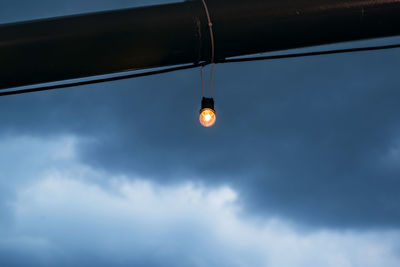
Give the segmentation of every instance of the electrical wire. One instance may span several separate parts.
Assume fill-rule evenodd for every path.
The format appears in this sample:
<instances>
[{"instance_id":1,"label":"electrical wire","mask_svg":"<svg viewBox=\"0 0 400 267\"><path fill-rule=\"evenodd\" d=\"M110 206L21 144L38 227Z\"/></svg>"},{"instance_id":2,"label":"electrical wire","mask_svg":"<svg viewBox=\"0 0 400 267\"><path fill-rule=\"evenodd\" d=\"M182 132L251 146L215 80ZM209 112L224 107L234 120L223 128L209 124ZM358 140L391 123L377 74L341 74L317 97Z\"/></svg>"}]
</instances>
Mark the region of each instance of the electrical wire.
<instances>
[{"instance_id":1,"label":"electrical wire","mask_svg":"<svg viewBox=\"0 0 400 267\"><path fill-rule=\"evenodd\" d=\"M311 57L309 56L327 55L338 54L358 52L368 51L385 50L389 49L400 48L400 44L394 44L392 45L374 46L354 48L343 49L331 50L320 51L310 52L299 53L287 54L282 54L269 56L249 57L243 57L227 59L216 63L231 63L246 62L266 60L283 59L288 58Z\"/></svg>"},{"instance_id":2,"label":"electrical wire","mask_svg":"<svg viewBox=\"0 0 400 267\"><path fill-rule=\"evenodd\" d=\"M210 62L213 64L211 69L210 78L210 91L211 99L213 96L213 72L215 65L215 45L214 41L213 24L211 20L211 18L208 7L205 0L202 0L202 1L205 11L207 17L210 35L211 49L211 57ZM202 66L201 71L202 90L203 98L204 96L203 75L203 68Z\"/></svg>"},{"instance_id":3,"label":"electrical wire","mask_svg":"<svg viewBox=\"0 0 400 267\"><path fill-rule=\"evenodd\" d=\"M124 74L114 77L100 78L96 78L88 80L75 82L66 83L55 85L48 85L38 86L27 89L18 89L0 92L0 96L14 95L28 93L58 89L99 83L104 82L108 82L140 77L148 76L172 72L182 70L203 67L210 63L202 62L198 63L180 66L167 68L159 70L137 73ZM218 64L245 62L265 60L272 60L289 58L312 57L310 56L327 55L360 52L367 51L386 50L391 49L400 48L400 44L392 44L394 45L375 46L355 48L331 50L320 51L300 53L282 54L269 56L251 57L232 58L230 59L219 60L214 63Z\"/></svg>"},{"instance_id":4,"label":"electrical wire","mask_svg":"<svg viewBox=\"0 0 400 267\"><path fill-rule=\"evenodd\" d=\"M200 66L204 67L202 66L208 65L204 62L202 63L197 63L193 64L167 68L159 70L129 74L121 75L113 77L100 78L96 78L88 80L67 83L54 85L45 85L27 89L22 89L0 92L0 96L14 95L21 94L59 89L74 87L78 86L94 84L104 82L108 82L121 80L142 77L172 72L182 70L196 68Z\"/></svg>"},{"instance_id":5,"label":"electrical wire","mask_svg":"<svg viewBox=\"0 0 400 267\"><path fill-rule=\"evenodd\" d=\"M214 63L215 53L214 35L213 30L213 23L212 23L208 7L205 1L206 0L202 0L203 5L205 10L208 22L209 30L210 34L211 48L211 63Z\"/></svg>"},{"instance_id":6,"label":"electrical wire","mask_svg":"<svg viewBox=\"0 0 400 267\"><path fill-rule=\"evenodd\" d=\"M211 99L213 96L213 71L216 64L214 62L211 68L210 75L210 91ZM201 66L200 70L201 76L201 82L202 94L203 98L205 96L204 81L203 75L204 71L204 66Z\"/></svg>"},{"instance_id":7,"label":"electrical wire","mask_svg":"<svg viewBox=\"0 0 400 267\"><path fill-rule=\"evenodd\" d=\"M211 98L213 97L213 71L216 64L214 62L211 68L210 77L210 84Z\"/></svg>"},{"instance_id":8,"label":"electrical wire","mask_svg":"<svg viewBox=\"0 0 400 267\"><path fill-rule=\"evenodd\" d=\"M202 93L202 97L206 96L205 95L204 85L203 74L203 67L202 65L200 71L201 69L201 83Z\"/></svg>"}]
</instances>

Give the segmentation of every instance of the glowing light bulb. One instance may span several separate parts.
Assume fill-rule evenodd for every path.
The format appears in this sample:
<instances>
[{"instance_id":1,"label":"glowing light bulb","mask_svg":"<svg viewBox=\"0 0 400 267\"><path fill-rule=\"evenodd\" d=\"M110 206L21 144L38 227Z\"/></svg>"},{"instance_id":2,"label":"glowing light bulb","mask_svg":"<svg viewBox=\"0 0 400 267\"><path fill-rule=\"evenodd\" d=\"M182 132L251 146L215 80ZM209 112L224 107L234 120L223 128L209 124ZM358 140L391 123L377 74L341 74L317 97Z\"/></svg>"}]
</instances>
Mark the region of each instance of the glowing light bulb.
<instances>
[{"instance_id":1,"label":"glowing light bulb","mask_svg":"<svg viewBox=\"0 0 400 267\"><path fill-rule=\"evenodd\" d=\"M205 127L210 127L214 125L216 121L216 118L214 110L206 108L204 109L202 109L200 113L200 117L199 119L201 124Z\"/></svg>"},{"instance_id":2,"label":"glowing light bulb","mask_svg":"<svg viewBox=\"0 0 400 267\"><path fill-rule=\"evenodd\" d=\"M214 125L216 121L216 116L214 108L214 100L211 98L205 98L203 97L202 101L202 105L201 107L199 120L201 124L205 127L210 127Z\"/></svg>"}]
</instances>

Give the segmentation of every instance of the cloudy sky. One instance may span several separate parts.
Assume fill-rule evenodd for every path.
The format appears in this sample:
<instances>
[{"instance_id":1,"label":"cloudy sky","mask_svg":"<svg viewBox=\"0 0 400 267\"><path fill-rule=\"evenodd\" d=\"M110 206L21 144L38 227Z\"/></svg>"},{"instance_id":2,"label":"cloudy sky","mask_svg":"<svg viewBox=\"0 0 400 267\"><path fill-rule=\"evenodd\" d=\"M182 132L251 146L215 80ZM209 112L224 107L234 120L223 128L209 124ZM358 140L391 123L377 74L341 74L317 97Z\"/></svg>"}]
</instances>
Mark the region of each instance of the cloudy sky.
<instances>
[{"instance_id":1,"label":"cloudy sky","mask_svg":"<svg viewBox=\"0 0 400 267\"><path fill-rule=\"evenodd\" d=\"M218 120L214 128L201 128L197 118L201 98L200 71L196 69L143 78L24 95L0 97L0 266L222 266L308 267L313 266L400 266L400 82L398 72L400 50L392 50L285 60L218 65L215 70L215 95ZM88 1L68 0L0 0L0 23L168 2L162 1L92 0ZM376 44L399 43L400 37L336 45L331 48Z\"/></svg>"}]
</instances>

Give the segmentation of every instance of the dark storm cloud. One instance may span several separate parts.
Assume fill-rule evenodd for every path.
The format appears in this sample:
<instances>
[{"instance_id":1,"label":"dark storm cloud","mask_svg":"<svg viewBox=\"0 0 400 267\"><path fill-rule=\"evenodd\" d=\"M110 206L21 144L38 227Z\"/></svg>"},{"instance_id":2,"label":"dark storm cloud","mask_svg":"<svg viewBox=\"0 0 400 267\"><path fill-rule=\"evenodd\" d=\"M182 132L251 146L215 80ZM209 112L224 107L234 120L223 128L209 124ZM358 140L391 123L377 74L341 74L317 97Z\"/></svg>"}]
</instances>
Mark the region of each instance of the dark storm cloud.
<instances>
[{"instance_id":1,"label":"dark storm cloud","mask_svg":"<svg viewBox=\"0 0 400 267\"><path fill-rule=\"evenodd\" d=\"M246 204L258 214L266 212L322 226L398 226L400 222L399 211L399 160L400 133L399 129L400 95L396 66L400 56L398 51L245 64L217 67L215 84L218 121L216 127L209 129L201 128L197 122L200 94L198 71L189 71L141 79L70 89L62 91L3 98L1 105L3 130L40 135L63 133L71 133L92 139L79 147L82 161L114 173L134 173L165 183L175 182L190 179L198 179L208 184L230 184L245 196Z\"/></svg>"},{"instance_id":2,"label":"dark storm cloud","mask_svg":"<svg viewBox=\"0 0 400 267\"><path fill-rule=\"evenodd\" d=\"M120 0L73 1L69 0L48 1L48 0L33 1L27 0L0 0L0 24L50 17L68 15L87 12L93 12L114 9L173 2L181 2L178 0L136 0L132 1ZM53 135L65 131L64 125L63 121L59 120L63 109L68 109L61 101L55 105L47 97L36 99L35 105L30 105L32 98L21 98L18 104L23 106L28 105L29 109L23 109L13 106L15 103L9 99L1 100L2 120L5 124L0 126L0 131L2 136L28 134L40 130L42 135ZM10 222L10 207L7 201L13 198L13 188L18 186L19 181L10 181L9 178L12 174L18 173L21 178L32 170L28 169L19 162L18 158L20 155L1 154L0 161L8 168L3 167L0 171L0 224ZM49 116L44 120L33 121L29 114L36 114L41 117L44 111ZM30 146L18 149L22 154L30 153ZM0 146L0 152L6 151L8 147ZM33 154L31 158L41 158ZM52 121L47 126L43 124ZM77 121L76 124L82 123L82 121ZM73 126L69 123L68 127ZM67 131L72 130L70 127Z\"/></svg>"},{"instance_id":3,"label":"dark storm cloud","mask_svg":"<svg viewBox=\"0 0 400 267\"><path fill-rule=\"evenodd\" d=\"M263 211L324 225L376 225L398 226L400 222L399 203L399 152L399 130L400 97L395 64L399 58L396 52L383 54L340 57L329 57L317 59L218 67L216 75L218 124L214 129L201 129L196 120L199 98L196 73L178 74L163 78L153 84L147 93L122 92L122 97L113 109L114 116L108 118L115 124L115 128L99 139L96 145L89 145L83 152L84 158L96 166L123 172L132 171L165 182L176 179L186 179L194 176L208 183L229 183L245 195L249 204L258 213ZM188 83L184 78L187 74L190 78Z\"/></svg>"},{"instance_id":4,"label":"dark storm cloud","mask_svg":"<svg viewBox=\"0 0 400 267\"><path fill-rule=\"evenodd\" d=\"M0 98L2 132L36 135L53 135L69 133L84 137L87 141L80 146L80 156L84 162L113 173L133 173L164 183L171 183L189 179L199 180L207 184L230 184L243 196L246 206L257 214L270 213L313 225L343 227L400 227L400 189L400 128L400 95L398 75L399 50L390 51L231 65L217 66L215 85L217 113L217 125L209 129L201 128L197 121L200 100L199 71L195 70L120 82L110 83L36 94Z\"/></svg>"}]
</instances>

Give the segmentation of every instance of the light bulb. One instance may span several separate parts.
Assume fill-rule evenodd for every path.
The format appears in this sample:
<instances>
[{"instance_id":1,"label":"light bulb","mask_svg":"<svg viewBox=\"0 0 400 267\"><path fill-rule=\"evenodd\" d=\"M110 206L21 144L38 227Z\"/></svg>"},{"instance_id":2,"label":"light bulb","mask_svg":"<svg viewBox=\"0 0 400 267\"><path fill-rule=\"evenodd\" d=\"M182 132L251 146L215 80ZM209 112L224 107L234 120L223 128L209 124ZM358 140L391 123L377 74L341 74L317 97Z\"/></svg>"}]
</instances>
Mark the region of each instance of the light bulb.
<instances>
[{"instance_id":1,"label":"light bulb","mask_svg":"<svg viewBox=\"0 0 400 267\"><path fill-rule=\"evenodd\" d=\"M207 108L203 109L202 109L200 113L200 117L199 119L201 124L205 127L210 127L214 125L216 121L216 118L215 111L211 109Z\"/></svg>"},{"instance_id":2,"label":"light bulb","mask_svg":"<svg viewBox=\"0 0 400 267\"><path fill-rule=\"evenodd\" d=\"M211 98L204 98L203 96L202 102L199 119L200 123L205 127L210 127L214 125L216 121L216 116L214 108L214 100Z\"/></svg>"}]
</instances>

